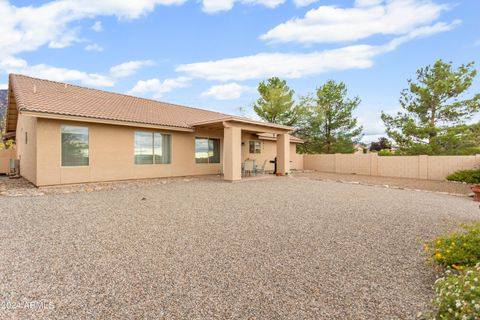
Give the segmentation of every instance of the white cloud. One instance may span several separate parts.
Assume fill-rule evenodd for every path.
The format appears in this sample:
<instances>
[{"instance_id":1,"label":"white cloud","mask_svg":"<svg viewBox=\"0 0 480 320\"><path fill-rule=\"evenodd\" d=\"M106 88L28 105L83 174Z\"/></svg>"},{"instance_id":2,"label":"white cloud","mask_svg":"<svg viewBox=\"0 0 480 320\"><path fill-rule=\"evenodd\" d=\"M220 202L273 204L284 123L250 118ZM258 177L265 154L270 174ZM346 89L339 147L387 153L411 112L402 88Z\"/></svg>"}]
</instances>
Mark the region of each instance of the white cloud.
<instances>
[{"instance_id":1,"label":"white cloud","mask_svg":"<svg viewBox=\"0 0 480 320\"><path fill-rule=\"evenodd\" d=\"M240 3L250 5L262 5L269 8L274 8L283 3L287 0L202 0L202 11L209 13L214 13L224 11L228 11L233 8L235 1ZM301 1L317 1L315 0L298 0Z\"/></svg>"},{"instance_id":2,"label":"white cloud","mask_svg":"<svg viewBox=\"0 0 480 320\"><path fill-rule=\"evenodd\" d=\"M288 78L298 78L310 75L324 73L329 71L359 68L369 68L372 64L372 59L376 54L376 47L365 45L358 45L338 49L321 51L309 53L260 53L255 55L214 61L203 62L181 65L177 67L177 71L185 72L192 76L212 80L228 81L235 80L239 81L243 80L264 78L272 76L276 76Z\"/></svg>"},{"instance_id":3,"label":"white cloud","mask_svg":"<svg viewBox=\"0 0 480 320\"><path fill-rule=\"evenodd\" d=\"M455 20L449 23L440 22L430 26L421 27L416 29L409 33L400 37L396 38L391 41L386 45L384 47L386 51L391 51L400 45L413 39L418 38L423 38L437 33L446 32L451 30L461 24L463 22L460 20Z\"/></svg>"},{"instance_id":4,"label":"white cloud","mask_svg":"<svg viewBox=\"0 0 480 320\"><path fill-rule=\"evenodd\" d=\"M92 30L96 32L99 32L103 31L103 26L101 21L96 21L91 27Z\"/></svg>"},{"instance_id":5,"label":"white cloud","mask_svg":"<svg viewBox=\"0 0 480 320\"><path fill-rule=\"evenodd\" d=\"M0 71L7 73L18 73L40 78L63 82L68 81L80 82L81 83L88 86L105 87L110 87L114 85L114 81L110 77L95 73L87 73L79 70L55 67L44 64L39 64L30 66L25 60L11 57L9 58L0 60Z\"/></svg>"},{"instance_id":6,"label":"white cloud","mask_svg":"<svg viewBox=\"0 0 480 320\"><path fill-rule=\"evenodd\" d=\"M50 48L61 49L67 47L76 42L80 42L83 40L80 40L78 36L79 31L78 27L70 30L66 30L62 35L60 35L55 39L49 42L48 47Z\"/></svg>"},{"instance_id":7,"label":"white cloud","mask_svg":"<svg viewBox=\"0 0 480 320\"><path fill-rule=\"evenodd\" d=\"M10 56L27 51L33 51L44 45L49 44L52 48L64 47L76 41L77 33L75 28L71 29L70 25L75 22L86 18L90 19L99 16L115 16L121 19L135 19L149 12L153 11L156 5L174 5L183 3L187 0L147 0L129 1L107 0L83 0L75 1L67 0L51 1L38 6L31 6L17 7L4 0L0 0L0 10L2 18L0 20L0 57Z\"/></svg>"},{"instance_id":8,"label":"white cloud","mask_svg":"<svg viewBox=\"0 0 480 320\"><path fill-rule=\"evenodd\" d=\"M84 40L79 39L80 27L74 24L84 19L95 19L102 16L113 16L123 20L130 20L139 18L151 12L159 5L169 6L174 5L181 5L188 0L142 0L130 1L108 0L60 0L46 2L40 5L17 6L6 0L0 0L0 11L1 15L0 24L0 58L4 57L13 56L26 51L34 51L47 44L50 48L63 48L77 42L83 42ZM285 0L203 0L203 9L207 12L214 12L230 10L235 1L245 4L258 4L273 8L285 2ZM97 19L90 28L98 32L103 29L102 22Z\"/></svg>"},{"instance_id":9,"label":"white cloud","mask_svg":"<svg viewBox=\"0 0 480 320\"><path fill-rule=\"evenodd\" d=\"M93 51L102 52L104 50L103 47L95 43L90 44L86 45L84 49L87 51Z\"/></svg>"},{"instance_id":10,"label":"white cloud","mask_svg":"<svg viewBox=\"0 0 480 320\"><path fill-rule=\"evenodd\" d=\"M213 13L223 11L228 11L232 9L234 4L234 0L203 0L202 3L202 10L208 13Z\"/></svg>"},{"instance_id":11,"label":"white cloud","mask_svg":"<svg viewBox=\"0 0 480 320\"><path fill-rule=\"evenodd\" d=\"M387 137L384 124L381 118L380 112L371 105L366 105L362 103L356 111L355 115L358 121L358 124L363 126L364 130L363 131L364 135L361 140L361 141L365 143L369 143L373 141L377 141L381 137ZM382 107L383 111L388 114L395 114L402 109L398 106L393 105L391 106L386 106Z\"/></svg>"},{"instance_id":12,"label":"white cloud","mask_svg":"<svg viewBox=\"0 0 480 320\"><path fill-rule=\"evenodd\" d=\"M0 83L0 90L3 90L8 89L8 84L6 84Z\"/></svg>"},{"instance_id":13,"label":"white cloud","mask_svg":"<svg viewBox=\"0 0 480 320\"><path fill-rule=\"evenodd\" d=\"M258 5L262 5L268 8L274 8L284 3L286 1L284 0L244 0L240 3L247 4Z\"/></svg>"},{"instance_id":14,"label":"white cloud","mask_svg":"<svg viewBox=\"0 0 480 320\"><path fill-rule=\"evenodd\" d=\"M74 69L62 68L52 66L45 64L29 65L28 62L23 59L12 57L8 57L0 60L0 72L7 73L14 73L23 74L44 79L62 82L77 82L87 86L102 87L110 87L114 86L118 78L129 76L137 71L142 66L151 64L153 62L146 60L132 61L111 67L112 72L109 74L90 73Z\"/></svg>"},{"instance_id":15,"label":"white cloud","mask_svg":"<svg viewBox=\"0 0 480 320\"><path fill-rule=\"evenodd\" d=\"M385 1L383 0L356 0L355 2L355 6L360 7L365 7L377 5L378 5Z\"/></svg>"},{"instance_id":16,"label":"white cloud","mask_svg":"<svg viewBox=\"0 0 480 320\"><path fill-rule=\"evenodd\" d=\"M251 92L255 89L250 87L241 85L237 83L233 82L234 83L229 83L221 85L216 85L212 86L201 94L201 97L211 97L217 100L232 100L237 99L245 92Z\"/></svg>"},{"instance_id":17,"label":"white cloud","mask_svg":"<svg viewBox=\"0 0 480 320\"><path fill-rule=\"evenodd\" d=\"M370 110L366 108L368 107L364 107L361 115L357 117L358 123L359 125L363 126L365 136L369 136L384 135L385 133L385 127L383 122L380 118L380 114L377 112L364 111L366 110Z\"/></svg>"},{"instance_id":18,"label":"white cloud","mask_svg":"<svg viewBox=\"0 0 480 320\"><path fill-rule=\"evenodd\" d=\"M150 60L134 60L117 65L110 68L110 72L112 76L117 78L130 76L131 75L135 73L141 68L146 66L150 66L154 64L154 62Z\"/></svg>"},{"instance_id":19,"label":"white cloud","mask_svg":"<svg viewBox=\"0 0 480 320\"><path fill-rule=\"evenodd\" d=\"M161 5L167 6L184 4L187 0L142 0L130 1L108 0L64 0L50 1L39 5L17 6L6 0L0 0L0 11L1 15L0 24L0 58L7 56L13 56L24 51L33 51L44 45L48 45L53 48L63 48L79 40L78 35L80 29L75 29L74 23L84 19L94 19L101 16L114 16L122 20L130 20L139 18L154 10L156 6ZM235 0L204 0L203 5L204 10L208 12L217 12L231 9ZM286 0L238 0L244 4L259 4L269 7L275 7ZM95 21L91 28L95 31L101 31L103 27L100 21Z\"/></svg>"},{"instance_id":20,"label":"white cloud","mask_svg":"<svg viewBox=\"0 0 480 320\"><path fill-rule=\"evenodd\" d=\"M368 145L372 142L374 142L378 141L379 138L383 137L387 137L386 133L383 133L379 134L364 134L360 142L365 143Z\"/></svg>"},{"instance_id":21,"label":"white cloud","mask_svg":"<svg viewBox=\"0 0 480 320\"><path fill-rule=\"evenodd\" d=\"M298 78L311 75L316 75L332 71L369 68L374 64L373 59L377 56L392 51L402 44L415 38L424 37L437 33L447 31L458 25L459 21L455 21L451 24L439 23L432 26L419 28L406 35L397 38L383 45L353 45L340 48L308 53L261 53L249 56L179 65L175 71L186 73L190 76L211 80L228 81L238 81L252 79L259 79L274 76L289 78Z\"/></svg>"},{"instance_id":22,"label":"white cloud","mask_svg":"<svg viewBox=\"0 0 480 320\"><path fill-rule=\"evenodd\" d=\"M375 35L402 35L411 32L417 28L431 23L439 18L441 13L450 7L447 5L434 3L428 0L394 0L388 1L366 0L357 0L354 7L348 8L342 8L334 6L321 6L307 12L303 18L295 18L277 26L261 36L262 40L273 42L293 42L306 44L319 43L329 43L360 40Z\"/></svg>"},{"instance_id":23,"label":"white cloud","mask_svg":"<svg viewBox=\"0 0 480 320\"><path fill-rule=\"evenodd\" d=\"M308 6L313 3L320 1L318 0L294 0L294 4L298 7L303 7Z\"/></svg>"},{"instance_id":24,"label":"white cloud","mask_svg":"<svg viewBox=\"0 0 480 320\"><path fill-rule=\"evenodd\" d=\"M187 77L179 77L175 78L171 78L161 81L155 78L148 80L142 80L138 81L134 87L128 92L131 94L142 94L140 95L151 94L155 98L162 98L163 94L171 91L178 88L182 88L188 86L191 78Z\"/></svg>"}]
</instances>

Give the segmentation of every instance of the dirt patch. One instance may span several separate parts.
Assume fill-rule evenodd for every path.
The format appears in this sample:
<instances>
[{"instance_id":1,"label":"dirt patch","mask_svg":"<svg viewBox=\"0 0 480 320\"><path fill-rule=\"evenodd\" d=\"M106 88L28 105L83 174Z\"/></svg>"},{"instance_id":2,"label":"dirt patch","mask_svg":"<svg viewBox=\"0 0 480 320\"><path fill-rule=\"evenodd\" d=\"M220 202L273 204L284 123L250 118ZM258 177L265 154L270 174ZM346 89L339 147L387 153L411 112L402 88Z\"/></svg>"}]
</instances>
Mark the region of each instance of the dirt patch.
<instances>
[{"instance_id":1,"label":"dirt patch","mask_svg":"<svg viewBox=\"0 0 480 320\"><path fill-rule=\"evenodd\" d=\"M172 183L193 181L199 179L195 177L158 178L152 179L144 179L117 181L105 182L86 183L66 185L40 187L38 188L22 177L14 179L11 179L6 176L0 176L0 195L5 196L17 197L20 196L39 196L49 194L89 193L90 192L105 190L118 190L130 188L137 188L149 186L169 184Z\"/></svg>"},{"instance_id":2,"label":"dirt patch","mask_svg":"<svg viewBox=\"0 0 480 320\"><path fill-rule=\"evenodd\" d=\"M458 195L469 196L471 195L471 185L462 183L447 181L422 180L414 179L387 177L380 177L349 174L340 174L320 172L315 171L305 172L298 171L291 174L297 177L305 177L318 180L355 183L356 182L363 185L382 186L392 188L398 188L412 190L418 190L443 193Z\"/></svg>"}]
</instances>

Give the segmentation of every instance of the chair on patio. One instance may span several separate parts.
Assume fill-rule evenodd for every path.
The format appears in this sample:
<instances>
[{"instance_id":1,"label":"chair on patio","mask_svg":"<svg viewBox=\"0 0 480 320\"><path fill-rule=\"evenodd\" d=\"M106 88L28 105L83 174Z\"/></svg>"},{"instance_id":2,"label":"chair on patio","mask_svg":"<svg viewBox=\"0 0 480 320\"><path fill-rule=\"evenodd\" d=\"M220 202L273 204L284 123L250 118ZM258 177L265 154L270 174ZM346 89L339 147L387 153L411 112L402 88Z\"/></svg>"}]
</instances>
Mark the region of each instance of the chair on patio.
<instances>
[{"instance_id":1,"label":"chair on patio","mask_svg":"<svg viewBox=\"0 0 480 320\"><path fill-rule=\"evenodd\" d=\"M255 166L255 174L259 173L264 174L265 172L265 167L268 160L264 160L263 165L261 166Z\"/></svg>"},{"instance_id":2,"label":"chair on patio","mask_svg":"<svg viewBox=\"0 0 480 320\"><path fill-rule=\"evenodd\" d=\"M255 175L255 160L247 160L249 159L245 160L243 167L243 176L247 176L247 174L251 176L252 174Z\"/></svg>"}]
</instances>

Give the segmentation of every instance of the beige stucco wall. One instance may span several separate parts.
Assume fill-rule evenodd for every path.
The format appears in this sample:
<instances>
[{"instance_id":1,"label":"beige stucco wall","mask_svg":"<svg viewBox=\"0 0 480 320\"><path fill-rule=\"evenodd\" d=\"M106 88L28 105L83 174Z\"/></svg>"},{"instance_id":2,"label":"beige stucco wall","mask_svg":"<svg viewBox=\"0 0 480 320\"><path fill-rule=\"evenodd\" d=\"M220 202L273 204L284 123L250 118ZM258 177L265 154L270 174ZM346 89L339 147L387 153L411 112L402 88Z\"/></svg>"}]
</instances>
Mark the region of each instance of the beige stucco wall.
<instances>
[{"instance_id":1,"label":"beige stucco wall","mask_svg":"<svg viewBox=\"0 0 480 320\"><path fill-rule=\"evenodd\" d=\"M290 143L290 169L293 170L303 170L304 166L304 161L303 157L304 155L296 152L296 148L297 144L293 143Z\"/></svg>"},{"instance_id":2,"label":"beige stucco wall","mask_svg":"<svg viewBox=\"0 0 480 320\"><path fill-rule=\"evenodd\" d=\"M277 175L286 175L290 173L290 136L287 132L287 134L277 134L277 170ZM283 155L283 157L279 156L278 155Z\"/></svg>"},{"instance_id":3,"label":"beige stucco wall","mask_svg":"<svg viewBox=\"0 0 480 320\"><path fill-rule=\"evenodd\" d=\"M21 175L38 186L90 182L181 176L215 174L221 173L223 169L224 139L223 129L199 129L195 132L185 132L162 130L155 131L172 134L172 155L170 164L138 165L134 164L134 131L152 131L152 129L94 123L48 119L20 115L17 127L17 149L21 167ZM85 126L89 128L89 167L61 167L61 138L60 129L61 125ZM195 137L210 137L219 138L221 142L221 164L195 164ZM261 165L264 160L273 160L276 154L276 141L262 141L262 154L249 154L248 141L252 138L251 134L242 132L242 161L248 158L257 160L257 164ZM295 153L296 146L291 142L290 147L291 169L303 169L303 156ZM273 170L273 165L267 161L267 170ZM25 132L28 132L28 143L25 145Z\"/></svg>"},{"instance_id":4,"label":"beige stucco wall","mask_svg":"<svg viewBox=\"0 0 480 320\"><path fill-rule=\"evenodd\" d=\"M241 129L237 127L224 127L224 151L223 155L224 163L223 169L224 173L224 179L228 181L236 181L241 179L241 138Z\"/></svg>"},{"instance_id":5,"label":"beige stucco wall","mask_svg":"<svg viewBox=\"0 0 480 320\"><path fill-rule=\"evenodd\" d=\"M374 152L369 154L326 154L304 155L304 169L317 170L317 171L338 173L370 175L374 176L395 177L434 180L444 180L446 176L458 170L471 169L480 166L480 155L470 156L379 156Z\"/></svg>"},{"instance_id":6,"label":"beige stucco wall","mask_svg":"<svg viewBox=\"0 0 480 320\"><path fill-rule=\"evenodd\" d=\"M16 142L17 158L20 159L20 174L28 180L37 185L37 143L36 145L37 137L36 135L37 131L37 118L27 116L19 115L17 123L16 136ZM27 142L25 136L27 133Z\"/></svg>"},{"instance_id":7,"label":"beige stucco wall","mask_svg":"<svg viewBox=\"0 0 480 320\"><path fill-rule=\"evenodd\" d=\"M269 162L269 161L274 159L277 153L277 145L276 141L266 140L259 140L256 136L252 134L247 132L242 132L242 162L248 159L255 160L258 166L262 166L265 160L267 160L265 167L265 170L270 171L274 171L274 164ZM290 143L290 170L299 170L303 169L303 155L296 153L296 143ZM262 148L261 154L249 153L249 141L257 141L261 142Z\"/></svg>"},{"instance_id":8,"label":"beige stucco wall","mask_svg":"<svg viewBox=\"0 0 480 320\"><path fill-rule=\"evenodd\" d=\"M223 130L198 130L196 133L160 130L158 131L172 134L172 151L171 164L134 165L134 131L152 131L149 129L91 123L73 122L38 118L37 126L38 160L37 186L74 183L119 180L193 175L216 174L222 171L222 158L220 164L195 164L195 137L210 137L221 138L221 155L223 148ZM86 167L61 167L61 143L60 128L61 124L68 125L84 126L89 128L89 158L90 165Z\"/></svg>"},{"instance_id":9,"label":"beige stucco wall","mask_svg":"<svg viewBox=\"0 0 480 320\"><path fill-rule=\"evenodd\" d=\"M255 138L253 134L243 132L242 135L242 162L248 159L254 160L258 166L262 166L265 160L268 160L264 169L272 172L274 168L274 164L268 162L274 159L276 154L276 142L274 141L259 140L258 138ZM249 141L256 141L260 142L262 146L260 154L249 153Z\"/></svg>"}]
</instances>

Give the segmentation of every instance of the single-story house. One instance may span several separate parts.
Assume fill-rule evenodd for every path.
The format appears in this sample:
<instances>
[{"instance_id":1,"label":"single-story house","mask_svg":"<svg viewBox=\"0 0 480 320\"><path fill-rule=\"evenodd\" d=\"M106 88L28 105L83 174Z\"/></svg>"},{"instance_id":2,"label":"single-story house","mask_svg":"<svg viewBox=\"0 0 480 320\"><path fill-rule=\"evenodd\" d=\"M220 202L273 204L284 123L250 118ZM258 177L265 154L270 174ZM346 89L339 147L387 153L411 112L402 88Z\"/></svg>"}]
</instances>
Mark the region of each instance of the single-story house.
<instances>
[{"instance_id":1,"label":"single-story house","mask_svg":"<svg viewBox=\"0 0 480 320\"><path fill-rule=\"evenodd\" d=\"M245 159L254 159L260 167L266 162L266 170L274 169L270 160L277 158L277 173L288 174L291 169L303 169L302 155L296 155L296 144L303 141L290 135L293 129L287 126L256 121L246 118L196 108L188 107L63 83L29 77L24 75L10 74L9 80L6 128L6 136L14 139L20 174L38 186L148 178L217 174L223 174L225 180L233 181L241 179L241 165Z\"/></svg>"}]
</instances>

